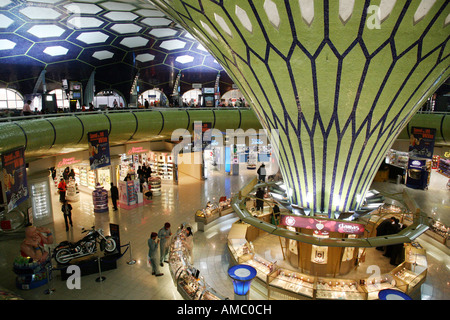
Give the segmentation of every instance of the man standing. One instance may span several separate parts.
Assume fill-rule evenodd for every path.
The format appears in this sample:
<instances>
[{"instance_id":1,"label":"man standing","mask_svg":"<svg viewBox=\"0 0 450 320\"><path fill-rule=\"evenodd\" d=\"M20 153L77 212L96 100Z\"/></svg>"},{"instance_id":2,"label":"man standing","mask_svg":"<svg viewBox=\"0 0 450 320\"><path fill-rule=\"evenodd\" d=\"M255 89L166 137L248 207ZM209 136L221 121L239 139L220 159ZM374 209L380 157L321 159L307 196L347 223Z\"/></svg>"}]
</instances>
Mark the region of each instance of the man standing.
<instances>
[{"instance_id":1,"label":"man standing","mask_svg":"<svg viewBox=\"0 0 450 320\"><path fill-rule=\"evenodd\" d=\"M150 239L148 239L148 243L149 251L148 253L149 261L151 265L153 270L152 275L158 276L162 276L164 274L159 271L159 268L157 262L157 253L159 240L156 239L158 234L152 231Z\"/></svg>"},{"instance_id":2,"label":"man standing","mask_svg":"<svg viewBox=\"0 0 450 320\"><path fill-rule=\"evenodd\" d=\"M160 266L163 266L163 262L169 263L166 259L167 253L168 255L168 250L170 238L172 234L170 228L170 223L166 222L163 228L160 229L158 233L158 237L160 240Z\"/></svg>"},{"instance_id":3,"label":"man standing","mask_svg":"<svg viewBox=\"0 0 450 320\"><path fill-rule=\"evenodd\" d=\"M24 116L29 115L33 114L32 113L31 109L31 105L32 101L30 100L26 100L28 101L24 104L22 112Z\"/></svg>"},{"instance_id":4,"label":"man standing","mask_svg":"<svg viewBox=\"0 0 450 320\"><path fill-rule=\"evenodd\" d=\"M111 182L111 187L110 189L112 202L113 204L113 210L116 211L117 209L117 201L119 197L118 187L114 186L113 182Z\"/></svg>"},{"instance_id":5,"label":"man standing","mask_svg":"<svg viewBox=\"0 0 450 320\"><path fill-rule=\"evenodd\" d=\"M70 226L73 227L72 218L72 208L71 204L68 203L68 200L64 200L64 204L62 206L61 211L62 211L64 215L64 218L66 229L67 232L69 229L69 224L70 222Z\"/></svg>"},{"instance_id":6,"label":"man standing","mask_svg":"<svg viewBox=\"0 0 450 320\"><path fill-rule=\"evenodd\" d=\"M265 164L263 162L260 167L257 171L258 177L259 175L258 179L262 182L265 182L266 172Z\"/></svg>"}]
</instances>

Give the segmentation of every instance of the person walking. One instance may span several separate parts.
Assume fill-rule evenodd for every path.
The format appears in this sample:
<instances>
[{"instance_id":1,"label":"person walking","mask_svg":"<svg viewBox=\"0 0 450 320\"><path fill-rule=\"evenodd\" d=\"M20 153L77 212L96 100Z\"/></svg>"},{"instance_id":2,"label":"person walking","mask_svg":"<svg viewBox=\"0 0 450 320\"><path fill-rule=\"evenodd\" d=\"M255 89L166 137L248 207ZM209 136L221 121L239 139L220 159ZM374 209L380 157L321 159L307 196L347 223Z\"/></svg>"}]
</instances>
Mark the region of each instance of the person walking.
<instances>
[{"instance_id":1,"label":"person walking","mask_svg":"<svg viewBox=\"0 0 450 320\"><path fill-rule=\"evenodd\" d=\"M63 212L66 229L67 232L69 229L69 223L71 227L73 227L72 218L72 207L68 200L65 200L61 208L62 213Z\"/></svg>"},{"instance_id":2,"label":"person walking","mask_svg":"<svg viewBox=\"0 0 450 320\"><path fill-rule=\"evenodd\" d=\"M170 228L170 223L166 222L164 225L164 227L160 229L158 233L158 237L160 240L160 266L163 266L163 262L169 263L166 259L168 252L170 238L172 234Z\"/></svg>"},{"instance_id":3,"label":"person walking","mask_svg":"<svg viewBox=\"0 0 450 320\"><path fill-rule=\"evenodd\" d=\"M117 201L119 198L119 194L117 186L114 186L113 182L111 182L111 187L110 189L112 202L113 204L113 209L115 212L118 208L117 207Z\"/></svg>"},{"instance_id":4,"label":"person walking","mask_svg":"<svg viewBox=\"0 0 450 320\"><path fill-rule=\"evenodd\" d=\"M258 188L258 189L255 196L256 196L256 211L260 211L263 212L264 202L264 197L265 193L263 189L262 188Z\"/></svg>"},{"instance_id":5,"label":"person walking","mask_svg":"<svg viewBox=\"0 0 450 320\"><path fill-rule=\"evenodd\" d=\"M60 202L63 202L64 204L66 192L67 186L65 181L64 178L61 178L59 183L58 186L59 193L60 197Z\"/></svg>"},{"instance_id":6,"label":"person walking","mask_svg":"<svg viewBox=\"0 0 450 320\"><path fill-rule=\"evenodd\" d=\"M158 257L157 255L159 239L157 239L158 234L154 232L152 232L150 237L148 240L148 245L149 249L148 254L149 261L153 271L152 275L158 276L162 276L164 274L160 272L159 267L157 261Z\"/></svg>"},{"instance_id":7,"label":"person walking","mask_svg":"<svg viewBox=\"0 0 450 320\"><path fill-rule=\"evenodd\" d=\"M258 178L261 182L265 182L266 172L265 164L263 162L257 171L258 177Z\"/></svg>"}]
</instances>

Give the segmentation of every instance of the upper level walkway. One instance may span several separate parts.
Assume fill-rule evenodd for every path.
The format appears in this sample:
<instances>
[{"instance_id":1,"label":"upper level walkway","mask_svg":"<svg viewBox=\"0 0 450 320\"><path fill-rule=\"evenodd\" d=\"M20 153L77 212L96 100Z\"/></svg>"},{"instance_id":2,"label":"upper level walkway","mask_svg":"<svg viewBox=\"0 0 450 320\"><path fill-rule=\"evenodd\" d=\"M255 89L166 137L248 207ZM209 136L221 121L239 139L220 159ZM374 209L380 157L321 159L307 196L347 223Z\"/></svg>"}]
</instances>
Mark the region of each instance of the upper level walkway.
<instances>
[{"instance_id":1,"label":"upper level walkway","mask_svg":"<svg viewBox=\"0 0 450 320\"><path fill-rule=\"evenodd\" d=\"M192 132L194 122L210 123L212 128L224 132L228 129L258 130L263 129L253 110L246 108L155 108L151 109L131 109L66 113L0 118L0 153L20 147L25 146L27 161L31 161L36 158L48 157L60 154L84 150L88 149L87 138L87 133L102 130L108 130L110 143L111 146L120 145L133 142L171 140L173 132L177 129L185 129ZM397 138L401 140L409 140L411 126L423 127L436 129L436 145L450 145L450 115L445 113L417 113Z\"/></svg>"}]
</instances>

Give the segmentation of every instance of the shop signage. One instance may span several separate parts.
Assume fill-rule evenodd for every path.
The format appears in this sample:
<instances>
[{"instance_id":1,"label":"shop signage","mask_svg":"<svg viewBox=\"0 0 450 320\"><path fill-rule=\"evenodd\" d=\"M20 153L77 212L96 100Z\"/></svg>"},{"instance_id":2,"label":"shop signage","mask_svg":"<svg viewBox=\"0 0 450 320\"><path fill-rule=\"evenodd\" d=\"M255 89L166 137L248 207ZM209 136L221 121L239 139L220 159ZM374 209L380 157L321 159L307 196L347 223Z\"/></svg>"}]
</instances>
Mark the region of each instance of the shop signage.
<instances>
[{"instance_id":1,"label":"shop signage","mask_svg":"<svg viewBox=\"0 0 450 320\"><path fill-rule=\"evenodd\" d=\"M24 153L24 147L1 154L2 170L2 180L4 184L7 203L9 212L29 197L29 193L27 185L27 177Z\"/></svg>"},{"instance_id":2,"label":"shop signage","mask_svg":"<svg viewBox=\"0 0 450 320\"><path fill-rule=\"evenodd\" d=\"M133 147L127 151L127 153L128 155L140 153L145 153L150 151L147 149L142 148L144 147Z\"/></svg>"},{"instance_id":3,"label":"shop signage","mask_svg":"<svg viewBox=\"0 0 450 320\"><path fill-rule=\"evenodd\" d=\"M67 158L63 158L59 161L58 162L56 167L58 168L70 166L81 162L82 160L74 157L71 157Z\"/></svg>"},{"instance_id":4,"label":"shop signage","mask_svg":"<svg viewBox=\"0 0 450 320\"><path fill-rule=\"evenodd\" d=\"M89 156L90 166L91 170L97 169L103 167L110 166L110 152L108 134L108 130L100 130L102 131L90 132L88 134Z\"/></svg>"},{"instance_id":5,"label":"shop signage","mask_svg":"<svg viewBox=\"0 0 450 320\"><path fill-rule=\"evenodd\" d=\"M146 153L150 152L150 143L135 143L131 144L127 144L126 147L126 151L127 155L137 154L142 153Z\"/></svg>"},{"instance_id":6,"label":"shop signage","mask_svg":"<svg viewBox=\"0 0 450 320\"><path fill-rule=\"evenodd\" d=\"M432 128L428 128L412 127L411 130L409 150L409 156L412 157L425 158L432 159L433 155L436 129Z\"/></svg>"},{"instance_id":7,"label":"shop signage","mask_svg":"<svg viewBox=\"0 0 450 320\"><path fill-rule=\"evenodd\" d=\"M281 224L287 226L301 228L323 231L334 232L349 234L356 234L360 235L364 233L365 230L364 225L360 224L332 220L324 220L308 217L285 215L283 215L281 219Z\"/></svg>"}]
</instances>

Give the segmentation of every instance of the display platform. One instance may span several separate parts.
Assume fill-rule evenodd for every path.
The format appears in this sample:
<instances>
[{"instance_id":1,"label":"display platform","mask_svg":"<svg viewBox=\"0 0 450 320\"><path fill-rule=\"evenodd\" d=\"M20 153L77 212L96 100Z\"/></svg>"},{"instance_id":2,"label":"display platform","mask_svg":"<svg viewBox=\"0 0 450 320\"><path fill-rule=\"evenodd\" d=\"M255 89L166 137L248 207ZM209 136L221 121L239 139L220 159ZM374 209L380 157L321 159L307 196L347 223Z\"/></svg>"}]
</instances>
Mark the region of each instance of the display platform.
<instances>
[{"instance_id":1,"label":"display platform","mask_svg":"<svg viewBox=\"0 0 450 320\"><path fill-rule=\"evenodd\" d=\"M99 257L95 255L88 256L72 260L70 264L64 265L59 265L54 269L60 270L61 280L64 281L68 279L72 274L67 272L67 268L71 265L75 265L79 267L81 272L81 276L85 276L105 271L112 270L117 268L117 258L120 257L120 254L114 254L110 255L106 255L102 257ZM98 258L100 258L100 271L99 267Z\"/></svg>"}]
</instances>

